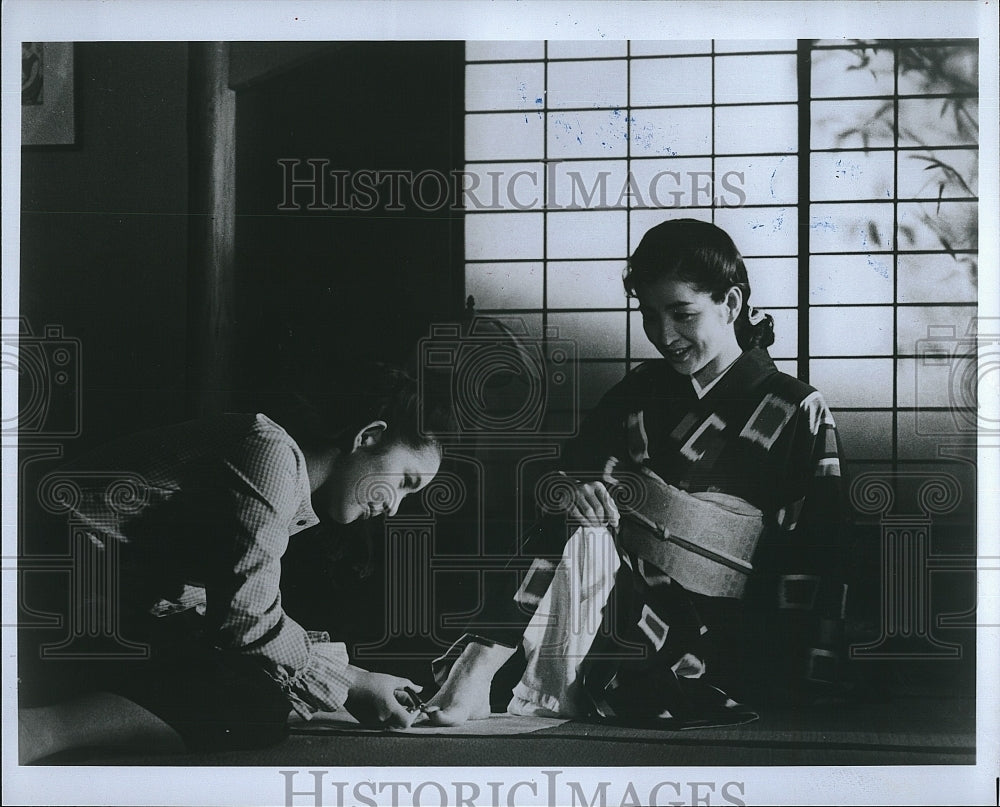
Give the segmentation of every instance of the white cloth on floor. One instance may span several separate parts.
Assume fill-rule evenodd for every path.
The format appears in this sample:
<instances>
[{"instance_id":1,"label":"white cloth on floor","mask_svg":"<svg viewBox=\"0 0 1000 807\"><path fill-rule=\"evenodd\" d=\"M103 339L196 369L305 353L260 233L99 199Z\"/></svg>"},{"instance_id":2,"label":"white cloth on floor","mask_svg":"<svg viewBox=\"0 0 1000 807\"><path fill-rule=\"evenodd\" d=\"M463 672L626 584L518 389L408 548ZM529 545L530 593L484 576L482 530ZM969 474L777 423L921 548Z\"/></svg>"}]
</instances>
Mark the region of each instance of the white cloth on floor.
<instances>
[{"instance_id":1,"label":"white cloth on floor","mask_svg":"<svg viewBox=\"0 0 1000 807\"><path fill-rule=\"evenodd\" d=\"M553 579L525 631L523 643L527 661L525 672L514 690L508 709L510 714L549 717L573 717L579 715L580 684L577 680L580 666L587 655L602 622L602 617L620 562L611 533L605 528L580 527L567 542Z\"/></svg>"}]
</instances>

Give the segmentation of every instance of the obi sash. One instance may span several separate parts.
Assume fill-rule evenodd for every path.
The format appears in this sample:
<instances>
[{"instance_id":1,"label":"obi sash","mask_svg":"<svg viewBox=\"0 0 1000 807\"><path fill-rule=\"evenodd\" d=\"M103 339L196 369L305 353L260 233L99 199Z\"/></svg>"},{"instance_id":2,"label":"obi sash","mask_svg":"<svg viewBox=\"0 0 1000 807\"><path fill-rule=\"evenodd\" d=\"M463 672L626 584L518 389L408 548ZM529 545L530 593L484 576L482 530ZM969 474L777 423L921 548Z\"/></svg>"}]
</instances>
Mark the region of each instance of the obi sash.
<instances>
[{"instance_id":1,"label":"obi sash","mask_svg":"<svg viewBox=\"0 0 1000 807\"><path fill-rule=\"evenodd\" d=\"M619 503L621 518L616 538L620 548L648 561L689 591L713 597L741 598L753 568L751 561L763 528L762 512L741 498L725 494L710 492L689 494L668 484L647 468L640 466L637 473L629 474L630 480L639 484L628 498L635 503L629 506Z\"/></svg>"}]
</instances>

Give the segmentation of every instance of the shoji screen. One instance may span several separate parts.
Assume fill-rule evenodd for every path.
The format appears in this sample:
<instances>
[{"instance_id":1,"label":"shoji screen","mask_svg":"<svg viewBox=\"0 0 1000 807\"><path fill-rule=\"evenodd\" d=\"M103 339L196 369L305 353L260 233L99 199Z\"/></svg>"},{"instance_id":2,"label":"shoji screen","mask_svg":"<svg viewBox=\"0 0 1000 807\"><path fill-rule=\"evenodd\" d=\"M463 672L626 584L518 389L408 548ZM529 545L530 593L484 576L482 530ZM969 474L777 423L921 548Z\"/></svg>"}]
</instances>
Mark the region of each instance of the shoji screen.
<instances>
[{"instance_id":1,"label":"shoji screen","mask_svg":"<svg viewBox=\"0 0 1000 807\"><path fill-rule=\"evenodd\" d=\"M477 191L466 197L466 292L474 296L478 311L521 316L533 331L549 325L578 342L585 409L635 362L655 355L642 333L638 314L628 306L620 280L627 255L648 228L664 219L683 215L714 221L728 230L748 259L755 304L769 309L777 321L779 337L772 354L792 373L797 352L797 206L798 98L795 42L563 42L468 42L466 53L466 168Z\"/></svg>"}]
</instances>

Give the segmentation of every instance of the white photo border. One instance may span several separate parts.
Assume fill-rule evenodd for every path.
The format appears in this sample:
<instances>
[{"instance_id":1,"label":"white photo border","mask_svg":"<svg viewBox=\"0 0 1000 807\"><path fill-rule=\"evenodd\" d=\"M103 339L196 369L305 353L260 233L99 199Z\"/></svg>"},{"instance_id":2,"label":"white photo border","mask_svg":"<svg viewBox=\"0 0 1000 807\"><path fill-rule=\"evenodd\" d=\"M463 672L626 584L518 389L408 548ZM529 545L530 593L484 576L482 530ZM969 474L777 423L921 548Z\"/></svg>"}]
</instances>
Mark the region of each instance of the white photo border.
<instances>
[{"instance_id":1,"label":"white photo border","mask_svg":"<svg viewBox=\"0 0 1000 807\"><path fill-rule=\"evenodd\" d=\"M468 2L387 0L367 2L270 2L266 0L134 0L100 1L8 0L3 3L2 80L3 125L2 282L3 317L18 317L20 176L19 75L20 41L202 40L443 39L550 39L835 38L970 37L980 41L981 143L979 316L1000 317L998 164L998 15L996 2L764 2ZM976 760L975 766L699 768L617 768L613 776L648 787L666 778L678 781L742 781L747 804L899 804L994 803L1000 764L1000 667L998 663L1000 612L1000 515L1000 445L981 444L979 459L979 625L979 631ZM12 628L4 627L3 682L3 802L25 804L241 805L285 803L285 777L272 768L17 767L16 760L16 663ZM544 766L532 769L488 769L420 768L407 771L413 781L478 782L503 781L539 780ZM16 556L16 449L3 444L3 556ZM338 771L331 763L328 779L354 782L400 780L399 768L359 768ZM3 625L16 624L15 577L4 563ZM607 776L600 768L563 769L563 776L592 786ZM522 789L523 804L546 804L544 794ZM17 400L16 388L4 374L4 401ZM296 804L312 803L308 797L298 797Z\"/></svg>"}]
</instances>

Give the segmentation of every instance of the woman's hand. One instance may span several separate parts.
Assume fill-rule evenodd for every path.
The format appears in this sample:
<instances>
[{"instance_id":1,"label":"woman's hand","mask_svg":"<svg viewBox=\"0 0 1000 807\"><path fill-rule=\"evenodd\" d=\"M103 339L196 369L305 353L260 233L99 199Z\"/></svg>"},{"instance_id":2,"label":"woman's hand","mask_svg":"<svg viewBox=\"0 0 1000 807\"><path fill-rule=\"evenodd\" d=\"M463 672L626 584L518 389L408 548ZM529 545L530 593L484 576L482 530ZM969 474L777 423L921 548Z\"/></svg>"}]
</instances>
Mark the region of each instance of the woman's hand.
<instances>
[{"instance_id":1,"label":"woman's hand","mask_svg":"<svg viewBox=\"0 0 1000 807\"><path fill-rule=\"evenodd\" d=\"M618 509L612 497L605 484L600 481L577 483L574 500L568 512L570 519L575 521L582 525L596 528L610 526L615 529L619 526L620 515Z\"/></svg>"},{"instance_id":2,"label":"woman's hand","mask_svg":"<svg viewBox=\"0 0 1000 807\"><path fill-rule=\"evenodd\" d=\"M355 668L354 681L349 690L344 706L360 723L370 726L383 726L391 728L409 728L421 712L407 708L411 702L403 690L408 687L418 692L423 688L405 678L387 674L371 672Z\"/></svg>"}]
</instances>

